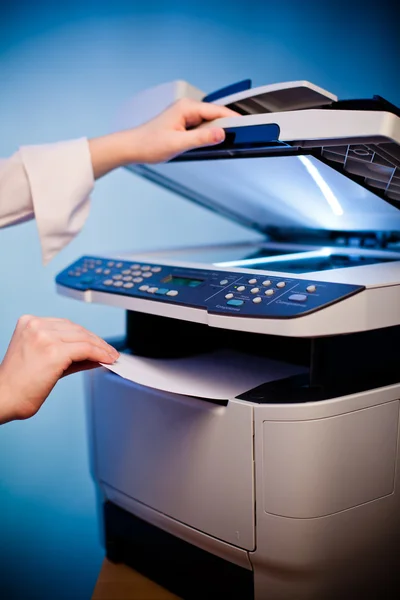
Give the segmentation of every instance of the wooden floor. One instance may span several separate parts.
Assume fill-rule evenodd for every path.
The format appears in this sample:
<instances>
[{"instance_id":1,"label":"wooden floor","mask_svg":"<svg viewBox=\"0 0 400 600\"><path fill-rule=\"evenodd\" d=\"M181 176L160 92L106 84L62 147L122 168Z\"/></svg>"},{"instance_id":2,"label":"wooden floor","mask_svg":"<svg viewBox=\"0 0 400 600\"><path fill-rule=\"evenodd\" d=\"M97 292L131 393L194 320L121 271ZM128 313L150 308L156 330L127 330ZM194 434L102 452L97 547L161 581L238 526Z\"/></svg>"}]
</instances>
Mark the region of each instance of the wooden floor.
<instances>
[{"instance_id":1,"label":"wooden floor","mask_svg":"<svg viewBox=\"0 0 400 600\"><path fill-rule=\"evenodd\" d=\"M92 600L181 600L179 597L171 593L127 566L122 564L113 564L105 558L92 596Z\"/></svg>"}]
</instances>

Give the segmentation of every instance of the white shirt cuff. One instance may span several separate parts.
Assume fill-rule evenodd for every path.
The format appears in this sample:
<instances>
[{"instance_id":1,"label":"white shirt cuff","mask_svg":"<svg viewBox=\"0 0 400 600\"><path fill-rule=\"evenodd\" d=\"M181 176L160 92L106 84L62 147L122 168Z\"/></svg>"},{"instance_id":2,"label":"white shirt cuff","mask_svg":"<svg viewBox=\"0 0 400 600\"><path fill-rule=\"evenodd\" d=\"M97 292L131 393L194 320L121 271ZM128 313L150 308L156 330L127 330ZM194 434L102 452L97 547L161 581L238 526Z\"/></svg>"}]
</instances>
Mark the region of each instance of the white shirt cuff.
<instances>
[{"instance_id":1,"label":"white shirt cuff","mask_svg":"<svg viewBox=\"0 0 400 600\"><path fill-rule=\"evenodd\" d=\"M82 228L88 216L90 208L90 194L94 185L94 178L88 142L85 138L65 142L35 146L25 146L20 149L22 160L29 180L35 216L39 233L43 262L45 265L77 235Z\"/></svg>"}]
</instances>

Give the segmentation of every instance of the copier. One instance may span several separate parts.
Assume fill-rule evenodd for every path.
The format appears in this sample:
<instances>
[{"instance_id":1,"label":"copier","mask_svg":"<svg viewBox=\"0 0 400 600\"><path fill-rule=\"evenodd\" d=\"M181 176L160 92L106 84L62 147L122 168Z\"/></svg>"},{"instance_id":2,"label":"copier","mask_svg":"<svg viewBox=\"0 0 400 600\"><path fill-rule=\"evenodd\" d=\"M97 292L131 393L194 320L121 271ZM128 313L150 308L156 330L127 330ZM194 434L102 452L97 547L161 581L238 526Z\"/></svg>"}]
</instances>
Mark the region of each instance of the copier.
<instances>
[{"instance_id":1,"label":"copier","mask_svg":"<svg viewBox=\"0 0 400 600\"><path fill-rule=\"evenodd\" d=\"M226 131L226 141L216 146L193 150L160 165L129 165L133 172L165 188L260 233L257 240L243 242L79 258L56 277L57 292L74 299L119 307L126 312L126 336L120 343L122 371L99 368L86 376L92 470L101 501L107 554L114 561L124 561L151 575L182 598L280 600L398 598L400 593L400 471L399 467L400 329L400 110L382 97L345 101L311 83L300 81L254 88L246 81L208 96L185 82L166 84L137 95L120 113L120 126L139 125L182 96L225 104L241 114L217 121Z\"/></svg>"}]
</instances>

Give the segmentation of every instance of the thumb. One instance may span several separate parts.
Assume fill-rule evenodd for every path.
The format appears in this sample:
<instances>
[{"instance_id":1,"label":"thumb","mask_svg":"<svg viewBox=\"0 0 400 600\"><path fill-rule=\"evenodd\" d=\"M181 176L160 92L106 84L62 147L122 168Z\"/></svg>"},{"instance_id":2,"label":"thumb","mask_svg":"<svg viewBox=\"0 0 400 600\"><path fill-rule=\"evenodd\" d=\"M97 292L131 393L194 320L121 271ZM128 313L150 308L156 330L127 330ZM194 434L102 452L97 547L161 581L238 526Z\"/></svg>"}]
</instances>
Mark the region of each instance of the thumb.
<instances>
[{"instance_id":1,"label":"thumb","mask_svg":"<svg viewBox=\"0 0 400 600\"><path fill-rule=\"evenodd\" d=\"M223 128L212 127L208 128L200 128L186 131L181 140L182 144L181 152L203 146L215 145L224 141L225 137L225 132Z\"/></svg>"}]
</instances>

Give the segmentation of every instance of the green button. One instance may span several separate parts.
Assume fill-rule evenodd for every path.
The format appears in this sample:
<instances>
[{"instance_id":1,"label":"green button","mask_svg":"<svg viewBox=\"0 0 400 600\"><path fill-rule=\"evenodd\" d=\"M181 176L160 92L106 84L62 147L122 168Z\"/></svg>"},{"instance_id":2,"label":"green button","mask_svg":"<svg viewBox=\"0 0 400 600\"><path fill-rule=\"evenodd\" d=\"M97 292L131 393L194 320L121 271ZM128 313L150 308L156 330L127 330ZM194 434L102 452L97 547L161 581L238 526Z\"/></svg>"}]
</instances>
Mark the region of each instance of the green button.
<instances>
[{"instance_id":1,"label":"green button","mask_svg":"<svg viewBox=\"0 0 400 600\"><path fill-rule=\"evenodd\" d=\"M80 281L83 283L91 283L94 279L95 278L88 276L84 276L86 277L82 277Z\"/></svg>"},{"instance_id":2,"label":"green button","mask_svg":"<svg viewBox=\"0 0 400 600\"><path fill-rule=\"evenodd\" d=\"M241 306L245 303L244 302L243 300L236 299L232 299L228 301L227 304L233 306Z\"/></svg>"},{"instance_id":3,"label":"green button","mask_svg":"<svg viewBox=\"0 0 400 600\"><path fill-rule=\"evenodd\" d=\"M155 293L155 294L160 295L165 295L169 290L170 289L164 288L159 288Z\"/></svg>"}]
</instances>

